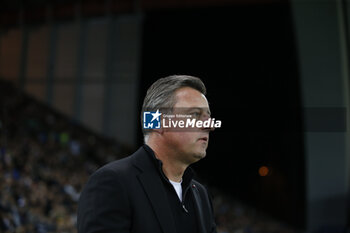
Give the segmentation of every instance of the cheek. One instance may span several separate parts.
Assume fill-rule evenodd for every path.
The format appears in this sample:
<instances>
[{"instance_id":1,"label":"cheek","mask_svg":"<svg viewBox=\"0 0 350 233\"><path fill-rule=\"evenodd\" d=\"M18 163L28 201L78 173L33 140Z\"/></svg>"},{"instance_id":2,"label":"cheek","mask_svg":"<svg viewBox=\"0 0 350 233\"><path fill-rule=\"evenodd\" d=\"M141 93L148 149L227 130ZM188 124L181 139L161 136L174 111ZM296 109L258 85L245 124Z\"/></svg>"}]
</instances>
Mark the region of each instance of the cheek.
<instances>
[{"instance_id":1,"label":"cheek","mask_svg":"<svg viewBox=\"0 0 350 233\"><path fill-rule=\"evenodd\" d=\"M171 143L179 148L185 148L194 144L196 140L195 139L196 137L194 133L188 132L173 132L169 133L169 140Z\"/></svg>"},{"instance_id":2,"label":"cheek","mask_svg":"<svg viewBox=\"0 0 350 233\"><path fill-rule=\"evenodd\" d=\"M188 151L196 151L201 148L206 148L206 144L198 141L198 137L195 132L194 134L193 132L191 133L186 133L182 135L181 136L179 139L180 144L179 147L183 149L181 150Z\"/></svg>"}]
</instances>

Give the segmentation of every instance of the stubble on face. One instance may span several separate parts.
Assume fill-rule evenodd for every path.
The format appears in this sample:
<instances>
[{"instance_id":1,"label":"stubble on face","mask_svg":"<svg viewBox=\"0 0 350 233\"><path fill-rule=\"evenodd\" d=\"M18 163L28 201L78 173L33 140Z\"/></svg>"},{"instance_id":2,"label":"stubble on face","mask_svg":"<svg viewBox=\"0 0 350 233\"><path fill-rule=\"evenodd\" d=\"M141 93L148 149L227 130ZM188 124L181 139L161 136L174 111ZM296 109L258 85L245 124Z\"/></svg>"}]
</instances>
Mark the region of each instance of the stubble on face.
<instances>
[{"instance_id":1,"label":"stubble on face","mask_svg":"<svg viewBox=\"0 0 350 233\"><path fill-rule=\"evenodd\" d=\"M185 129L183 131L179 130L173 131L171 129L167 132L165 132L169 144L173 149L174 153L180 161L188 165L196 162L202 159L206 156L206 150L208 146L209 138L209 130L205 129L197 129L189 131ZM175 103L174 109L181 109L185 108L190 110L193 109L197 110L200 109L208 109L209 112L209 106L206 97L198 91L194 89L187 87L178 89L175 93L176 105Z\"/></svg>"}]
</instances>

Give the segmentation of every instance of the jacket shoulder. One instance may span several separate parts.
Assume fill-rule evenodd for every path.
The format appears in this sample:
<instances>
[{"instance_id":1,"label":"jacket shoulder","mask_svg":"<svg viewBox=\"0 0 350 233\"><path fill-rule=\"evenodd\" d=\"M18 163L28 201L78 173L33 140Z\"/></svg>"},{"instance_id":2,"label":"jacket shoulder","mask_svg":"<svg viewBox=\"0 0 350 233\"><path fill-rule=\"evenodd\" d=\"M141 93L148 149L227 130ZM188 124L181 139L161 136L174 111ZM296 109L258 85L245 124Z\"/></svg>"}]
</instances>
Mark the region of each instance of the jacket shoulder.
<instances>
[{"instance_id":1,"label":"jacket shoulder","mask_svg":"<svg viewBox=\"0 0 350 233\"><path fill-rule=\"evenodd\" d=\"M94 172L97 173L108 171L111 171L115 173L122 173L130 168L131 164L131 156L127 156L127 157L110 162L104 165Z\"/></svg>"},{"instance_id":2,"label":"jacket shoulder","mask_svg":"<svg viewBox=\"0 0 350 233\"><path fill-rule=\"evenodd\" d=\"M117 174L122 174L129 173L134 167L134 163L135 157L139 157L144 155L146 153L142 147L140 148L132 154L121 159L116 160L111 162L104 165L94 172L94 174L97 173L97 174L100 173L111 172Z\"/></svg>"}]
</instances>

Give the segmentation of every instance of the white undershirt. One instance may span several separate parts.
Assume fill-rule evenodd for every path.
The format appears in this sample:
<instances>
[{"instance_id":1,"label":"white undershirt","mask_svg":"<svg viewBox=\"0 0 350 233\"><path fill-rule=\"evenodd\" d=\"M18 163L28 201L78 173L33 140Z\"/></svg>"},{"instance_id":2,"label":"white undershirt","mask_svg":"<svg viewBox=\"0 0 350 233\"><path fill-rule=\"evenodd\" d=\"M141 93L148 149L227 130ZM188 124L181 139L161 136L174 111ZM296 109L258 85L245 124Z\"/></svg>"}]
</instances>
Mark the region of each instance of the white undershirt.
<instances>
[{"instance_id":1,"label":"white undershirt","mask_svg":"<svg viewBox=\"0 0 350 233\"><path fill-rule=\"evenodd\" d=\"M182 188L181 184L182 182L182 178L180 182L176 182L172 181L169 179L170 182L173 186L181 202L182 202Z\"/></svg>"}]
</instances>

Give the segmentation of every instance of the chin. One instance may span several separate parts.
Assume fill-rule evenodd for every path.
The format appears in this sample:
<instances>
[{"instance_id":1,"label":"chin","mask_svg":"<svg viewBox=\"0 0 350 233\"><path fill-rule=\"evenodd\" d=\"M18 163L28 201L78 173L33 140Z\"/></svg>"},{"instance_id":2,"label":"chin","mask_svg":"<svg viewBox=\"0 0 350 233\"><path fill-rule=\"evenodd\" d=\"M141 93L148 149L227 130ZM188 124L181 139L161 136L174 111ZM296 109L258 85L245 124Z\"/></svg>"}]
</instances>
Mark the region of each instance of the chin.
<instances>
[{"instance_id":1,"label":"chin","mask_svg":"<svg viewBox=\"0 0 350 233\"><path fill-rule=\"evenodd\" d=\"M204 158L206 155L206 151L202 152L200 152L195 154L194 157L199 160Z\"/></svg>"}]
</instances>

